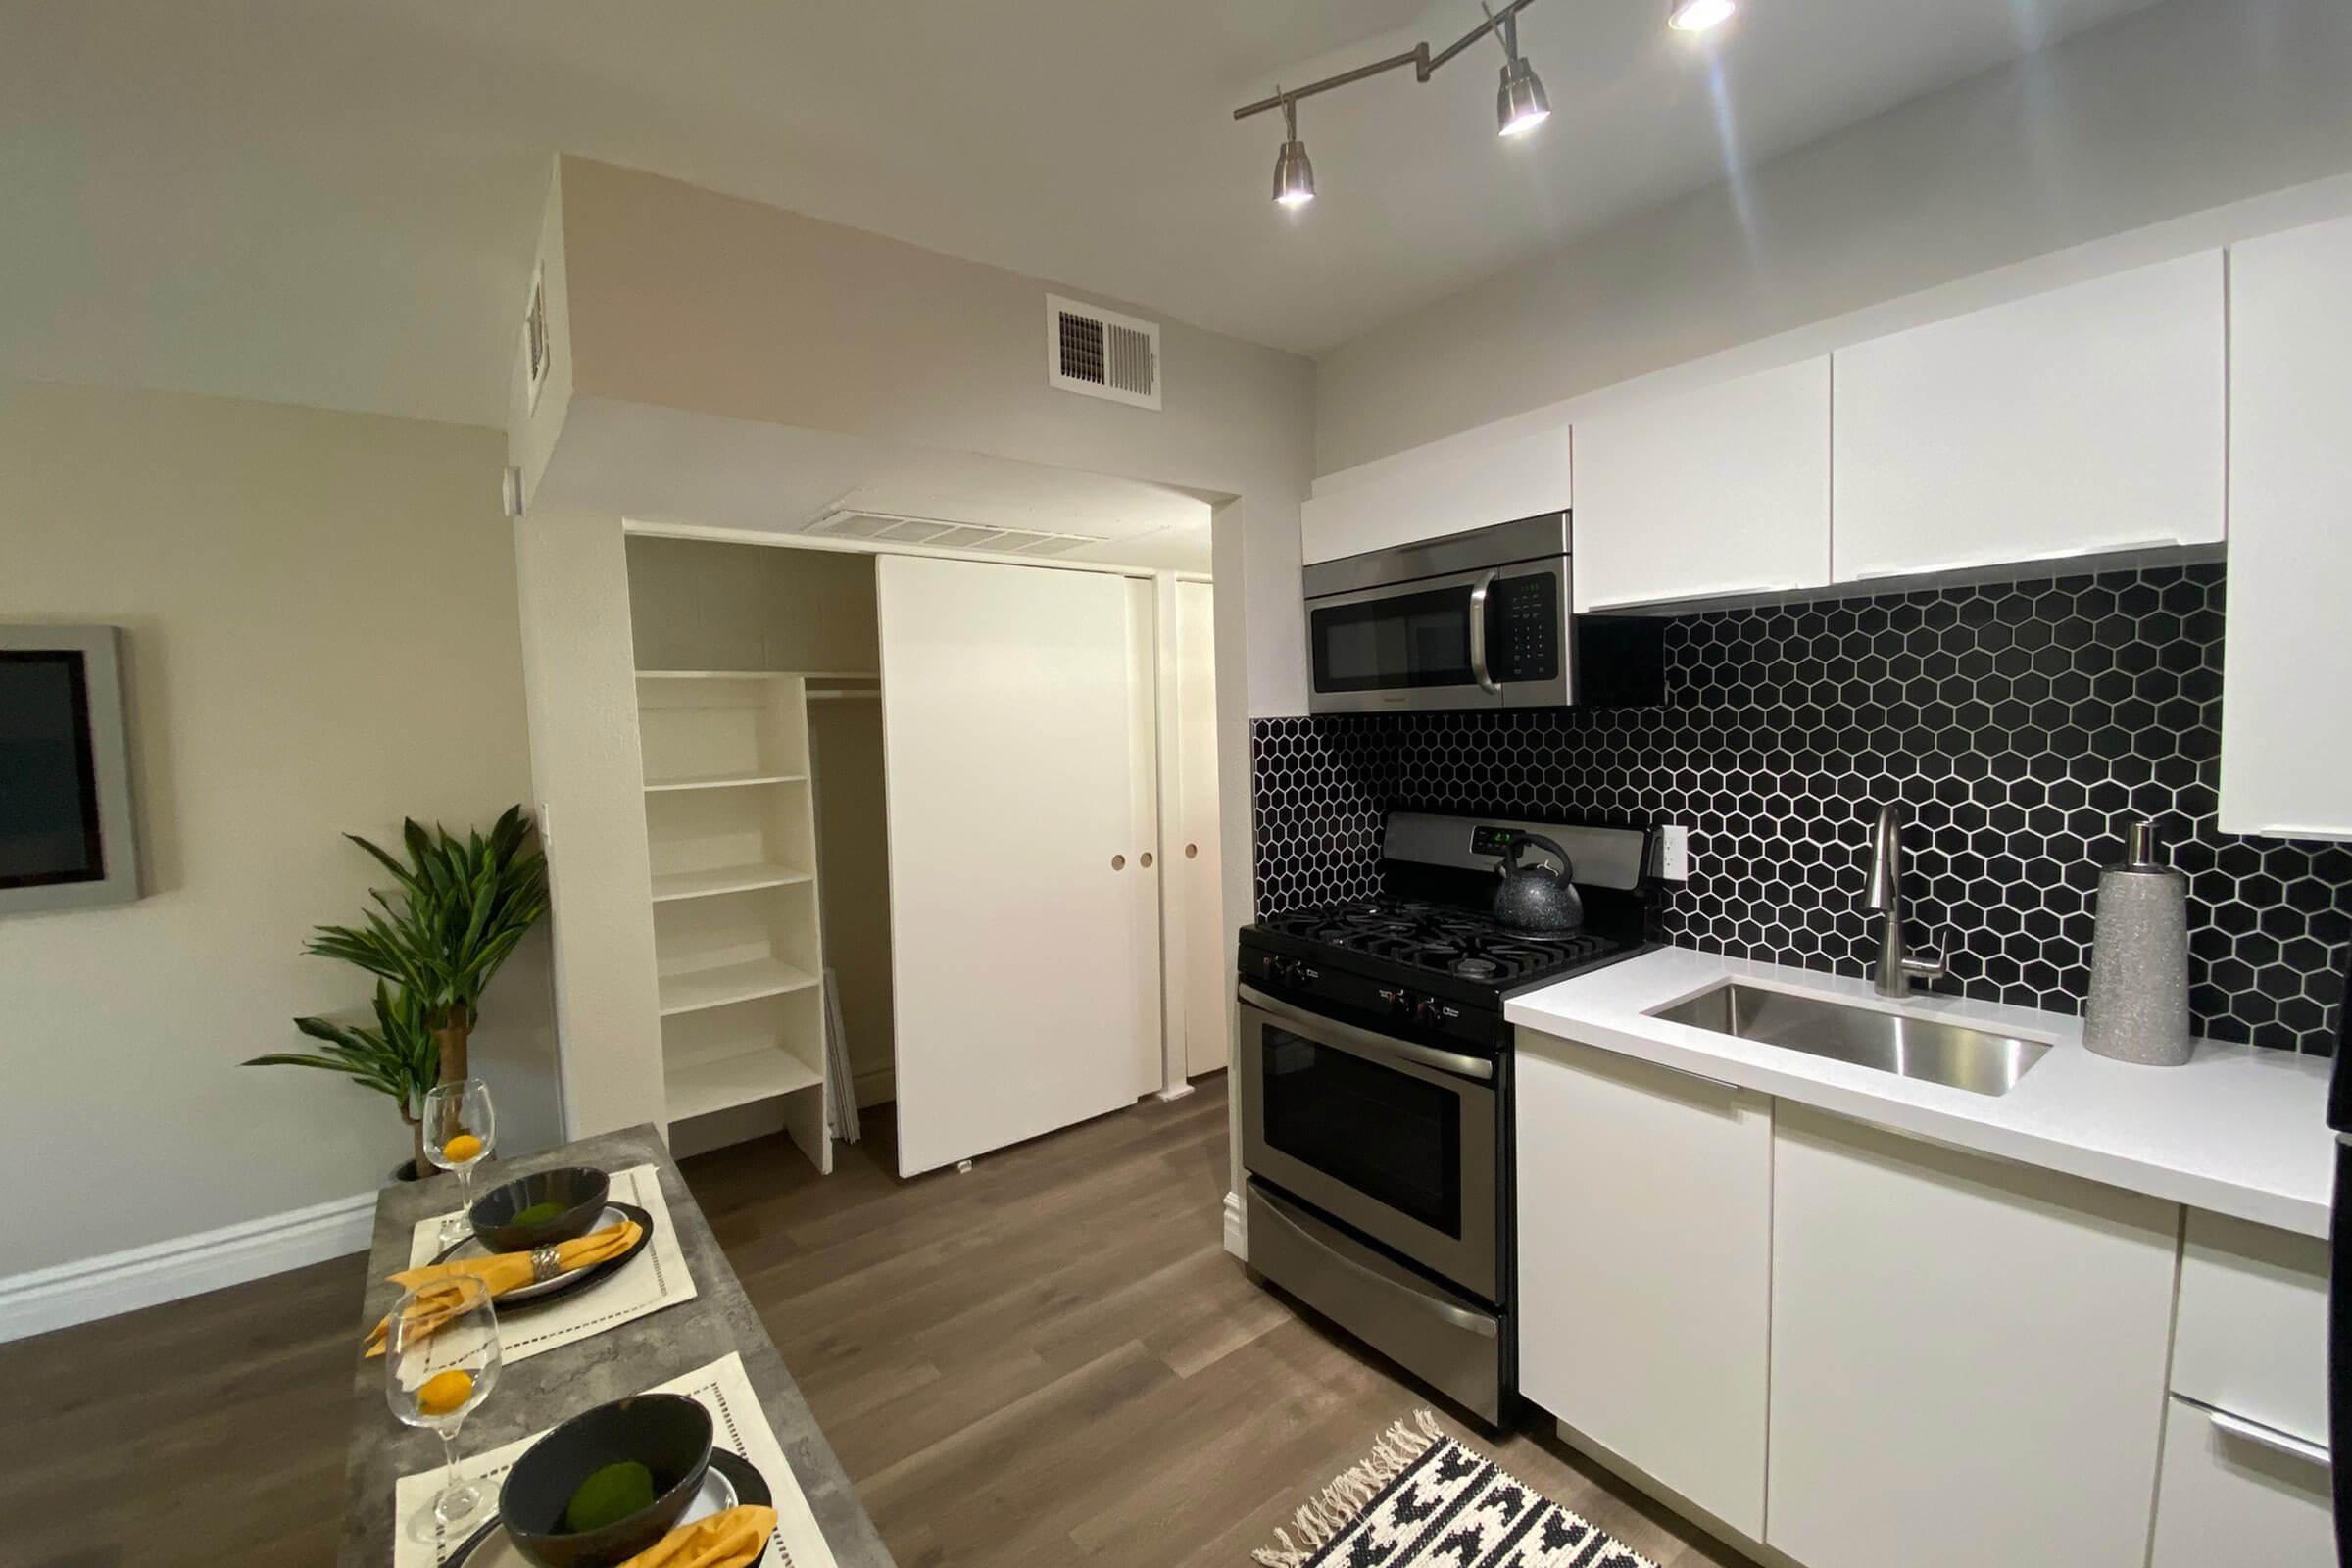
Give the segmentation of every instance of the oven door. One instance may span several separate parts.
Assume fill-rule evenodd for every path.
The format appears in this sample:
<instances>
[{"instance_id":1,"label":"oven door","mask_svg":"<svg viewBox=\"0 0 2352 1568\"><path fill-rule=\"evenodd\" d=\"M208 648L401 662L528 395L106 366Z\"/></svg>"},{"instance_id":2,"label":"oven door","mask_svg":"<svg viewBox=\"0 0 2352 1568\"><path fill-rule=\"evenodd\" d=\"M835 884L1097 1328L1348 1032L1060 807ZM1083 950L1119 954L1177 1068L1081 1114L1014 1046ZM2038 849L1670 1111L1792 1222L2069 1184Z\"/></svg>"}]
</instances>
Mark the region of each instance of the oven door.
<instances>
[{"instance_id":1,"label":"oven door","mask_svg":"<svg viewBox=\"0 0 2352 1568\"><path fill-rule=\"evenodd\" d=\"M1498 1300L1497 1099L1494 1061L1426 1046L1325 1018L1243 985L1239 1007L1245 1166L1250 1172L1378 1241L1485 1300Z\"/></svg>"},{"instance_id":2,"label":"oven door","mask_svg":"<svg viewBox=\"0 0 2352 1568\"><path fill-rule=\"evenodd\" d=\"M1560 706L1571 700L1567 557L1456 573L1309 599L1306 608L1312 711L1456 710L1505 706Z\"/></svg>"}]
</instances>

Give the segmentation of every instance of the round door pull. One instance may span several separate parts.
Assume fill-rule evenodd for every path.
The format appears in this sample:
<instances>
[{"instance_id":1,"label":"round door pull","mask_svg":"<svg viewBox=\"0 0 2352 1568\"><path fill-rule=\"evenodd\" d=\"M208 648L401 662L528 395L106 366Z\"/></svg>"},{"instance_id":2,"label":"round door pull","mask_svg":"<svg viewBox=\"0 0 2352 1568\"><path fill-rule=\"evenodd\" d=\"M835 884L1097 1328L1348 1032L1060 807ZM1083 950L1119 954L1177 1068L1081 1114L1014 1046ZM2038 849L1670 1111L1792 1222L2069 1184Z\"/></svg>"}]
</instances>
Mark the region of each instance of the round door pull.
<instances>
[{"instance_id":1,"label":"round door pull","mask_svg":"<svg viewBox=\"0 0 2352 1568\"><path fill-rule=\"evenodd\" d=\"M1188 859L1197 858L1199 852L1199 847L1197 843L1188 843L1185 848L1185 855Z\"/></svg>"},{"instance_id":2,"label":"round door pull","mask_svg":"<svg viewBox=\"0 0 2352 1568\"><path fill-rule=\"evenodd\" d=\"M1126 863L1125 856L1115 853L1111 858L1110 862L1111 869L1115 871L1123 870Z\"/></svg>"},{"instance_id":3,"label":"round door pull","mask_svg":"<svg viewBox=\"0 0 2352 1568\"><path fill-rule=\"evenodd\" d=\"M1151 852L1143 852L1139 858L1139 866L1144 869L1150 869L1153 864L1154 858Z\"/></svg>"}]
</instances>

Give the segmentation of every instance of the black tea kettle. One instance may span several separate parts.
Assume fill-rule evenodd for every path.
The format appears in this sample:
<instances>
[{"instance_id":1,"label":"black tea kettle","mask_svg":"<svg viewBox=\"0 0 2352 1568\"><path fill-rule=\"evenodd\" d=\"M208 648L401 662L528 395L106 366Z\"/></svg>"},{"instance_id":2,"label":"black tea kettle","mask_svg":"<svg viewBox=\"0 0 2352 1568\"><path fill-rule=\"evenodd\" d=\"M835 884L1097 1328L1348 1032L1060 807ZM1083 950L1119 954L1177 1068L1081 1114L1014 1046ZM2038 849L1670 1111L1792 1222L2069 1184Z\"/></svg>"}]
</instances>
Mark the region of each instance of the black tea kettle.
<instances>
[{"instance_id":1,"label":"black tea kettle","mask_svg":"<svg viewBox=\"0 0 2352 1568\"><path fill-rule=\"evenodd\" d=\"M1555 841L1538 834L1523 833L1518 835L1496 865L1502 879L1494 896L1493 912L1501 924L1517 930L1551 932L1570 931L1582 926L1584 918L1582 900L1573 882L1574 867L1566 851ZM1520 863L1525 852L1531 847L1544 851L1558 859L1560 869Z\"/></svg>"}]
</instances>

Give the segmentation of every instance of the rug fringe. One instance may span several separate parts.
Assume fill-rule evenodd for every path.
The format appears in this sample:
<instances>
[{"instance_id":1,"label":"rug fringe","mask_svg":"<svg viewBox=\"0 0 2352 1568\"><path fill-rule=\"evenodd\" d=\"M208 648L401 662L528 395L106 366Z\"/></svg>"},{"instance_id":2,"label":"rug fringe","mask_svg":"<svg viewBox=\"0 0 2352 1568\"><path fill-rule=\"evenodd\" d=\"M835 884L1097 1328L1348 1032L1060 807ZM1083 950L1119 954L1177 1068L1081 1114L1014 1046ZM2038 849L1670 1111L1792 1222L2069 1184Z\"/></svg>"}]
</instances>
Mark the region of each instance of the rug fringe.
<instances>
[{"instance_id":1,"label":"rug fringe","mask_svg":"<svg viewBox=\"0 0 2352 1568\"><path fill-rule=\"evenodd\" d=\"M1320 1494L1295 1512L1291 1530L1276 1530L1276 1544L1253 1551L1254 1560L1268 1568L1303 1568L1313 1554L1355 1521L1380 1491L1445 1437L1432 1411L1423 1408L1407 1419L1396 1422L1384 1432L1366 1459L1340 1474Z\"/></svg>"}]
</instances>

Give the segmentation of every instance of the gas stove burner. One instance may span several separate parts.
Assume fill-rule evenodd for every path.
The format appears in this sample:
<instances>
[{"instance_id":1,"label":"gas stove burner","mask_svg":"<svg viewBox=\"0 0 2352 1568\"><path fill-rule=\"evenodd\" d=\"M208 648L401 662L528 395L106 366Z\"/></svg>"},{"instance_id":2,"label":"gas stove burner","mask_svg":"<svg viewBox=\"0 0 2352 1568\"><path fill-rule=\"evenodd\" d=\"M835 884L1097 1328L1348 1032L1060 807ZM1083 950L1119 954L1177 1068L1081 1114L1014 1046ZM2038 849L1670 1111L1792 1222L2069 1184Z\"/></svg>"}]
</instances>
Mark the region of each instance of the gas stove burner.
<instances>
[{"instance_id":1,"label":"gas stove burner","mask_svg":"<svg viewBox=\"0 0 2352 1568\"><path fill-rule=\"evenodd\" d=\"M1268 918L1268 928L1338 952L1351 954L1407 971L1444 976L1477 985L1515 986L1618 951L1624 943L1577 929L1544 932L1523 931L1503 926L1480 910L1466 906L1380 897L1351 905L1285 912Z\"/></svg>"}]
</instances>

